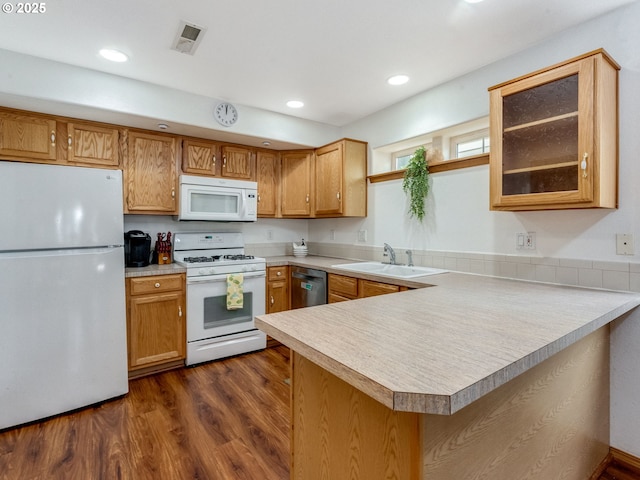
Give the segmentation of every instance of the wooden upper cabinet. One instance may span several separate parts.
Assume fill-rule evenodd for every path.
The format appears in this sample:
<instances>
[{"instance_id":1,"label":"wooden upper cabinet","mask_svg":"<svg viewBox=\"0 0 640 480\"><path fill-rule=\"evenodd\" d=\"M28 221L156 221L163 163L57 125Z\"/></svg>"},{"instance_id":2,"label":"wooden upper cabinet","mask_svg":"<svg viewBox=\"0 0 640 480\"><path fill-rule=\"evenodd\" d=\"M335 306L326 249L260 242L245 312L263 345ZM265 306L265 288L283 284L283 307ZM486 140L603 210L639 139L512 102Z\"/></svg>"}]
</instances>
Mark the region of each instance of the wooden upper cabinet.
<instances>
[{"instance_id":1,"label":"wooden upper cabinet","mask_svg":"<svg viewBox=\"0 0 640 480\"><path fill-rule=\"evenodd\" d=\"M312 179L314 155L313 151L289 151L285 152L281 152L281 217L309 217L312 215L313 187Z\"/></svg>"},{"instance_id":2,"label":"wooden upper cabinet","mask_svg":"<svg viewBox=\"0 0 640 480\"><path fill-rule=\"evenodd\" d=\"M254 150L246 147L229 145L223 145L221 148L222 163L221 172L221 176L231 178L255 181L255 159Z\"/></svg>"},{"instance_id":3,"label":"wooden upper cabinet","mask_svg":"<svg viewBox=\"0 0 640 480\"><path fill-rule=\"evenodd\" d=\"M1 111L0 116L0 156L6 159L35 160L50 162L55 162L57 158L56 141L57 143L56 121L48 117Z\"/></svg>"},{"instance_id":4,"label":"wooden upper cabinet","mask_svg":"<svg viewBox=\"0 0 640 480\"><path fill-rule=\"evenodd\" d=\"M257 153L256 167L257 173L258 195L258 217L275 217L279 215L279 177L280 173L279 156L277 152L259 150Z\"/></svg>"},{"instance_id":5,"label":"wooden upper cabinet","mask_svg":"<svg viewBox=\"0 0 640 480\"><path fill-rule=\"evenodd\" d=\"M119 142L119 132L117 128L107 127L81 123L67 123L67 162L76 164L97 166L100 167L120 167Z\"/></svg>"},{"instance_id":6,"label":"wooden upper cabinet","mask_svg":"<svg viewBox=\"0 0 640 480\"><path fill-rule=\"evenodd\" d=\"M184 139L182 150L182 172L186 174L191 174L212 176L216 176L218 143L195 139Z\"/></svg>"},{"instance_id":7,"label":"wooden upper cabinet","mask_svg":"<svg viewBox=\"0 0 640 480\"><path fill-rule=\"evenodd\" d=\"M128 157L125 163L125 187L126 197L125 206L128 213L177 214L177 154L178 142L176 137L164 135L130 131L128 141Z\"/></svg>"},{"instance_id":8,"label":"wooden upper cabinet","mask_svg":"<svg viewBox=\"0 0 640 480\"><path fill-rule=\"evenodd\" d=\"M315 216L326 216L365 217L367 213L367 146L365 142L348 139L344 139L315 150Z\"/></svg>"},{"instance_id":9,"label":"wooden upper cabinet","mask_svg":"<svg viewBox=\"0 0 640 480\"><path fill-rule=\"evenodd\" d=\"M491 141L490 164L490 200L492 210L527 210L577 208L617 208L618 120L618 65L601 49L553 66L490 88L490 129Z\"/></svg>"}]
</instances>

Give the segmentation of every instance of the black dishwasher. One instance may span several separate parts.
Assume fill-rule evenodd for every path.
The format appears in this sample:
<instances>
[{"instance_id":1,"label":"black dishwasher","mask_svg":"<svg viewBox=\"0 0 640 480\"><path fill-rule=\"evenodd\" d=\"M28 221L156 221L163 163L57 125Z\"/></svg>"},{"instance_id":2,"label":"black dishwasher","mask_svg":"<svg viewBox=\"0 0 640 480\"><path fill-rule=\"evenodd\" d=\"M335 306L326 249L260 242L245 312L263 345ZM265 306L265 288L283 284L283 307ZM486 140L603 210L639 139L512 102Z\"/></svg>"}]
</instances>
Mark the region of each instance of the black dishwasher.
<instances>
[{"instance_id":1,"label":"black dishwasher","mask_svg":"<svg viewBox=\"0 0 640 480\"><path fill-rule=\"evenodd\" d=\"M291 266L291 309L295 309L317 305L327 304L327 275L325 271L295 266Z\"/></svg>"}]
</instances>

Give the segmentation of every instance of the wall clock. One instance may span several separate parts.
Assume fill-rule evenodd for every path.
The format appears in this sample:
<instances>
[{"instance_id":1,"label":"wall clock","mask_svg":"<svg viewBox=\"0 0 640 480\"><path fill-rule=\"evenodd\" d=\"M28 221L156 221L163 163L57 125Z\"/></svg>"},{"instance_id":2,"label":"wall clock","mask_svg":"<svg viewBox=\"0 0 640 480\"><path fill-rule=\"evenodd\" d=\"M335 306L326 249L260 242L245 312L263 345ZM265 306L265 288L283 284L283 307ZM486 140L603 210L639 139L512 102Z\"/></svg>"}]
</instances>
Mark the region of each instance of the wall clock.
<instances>
[{"instance_id":1,"label":"wall clock","mask_svg":"<svg viewBox=\"0 0 640 480\"><path fill-rule=\"evenodd\" d=\"M236 109L233 105L229 103L224 102L219 104L215 107L214 114L215 119L222 125L227 127L231 126L236 123L238 117L238 113Z\"/></svg>"}]
</instances>

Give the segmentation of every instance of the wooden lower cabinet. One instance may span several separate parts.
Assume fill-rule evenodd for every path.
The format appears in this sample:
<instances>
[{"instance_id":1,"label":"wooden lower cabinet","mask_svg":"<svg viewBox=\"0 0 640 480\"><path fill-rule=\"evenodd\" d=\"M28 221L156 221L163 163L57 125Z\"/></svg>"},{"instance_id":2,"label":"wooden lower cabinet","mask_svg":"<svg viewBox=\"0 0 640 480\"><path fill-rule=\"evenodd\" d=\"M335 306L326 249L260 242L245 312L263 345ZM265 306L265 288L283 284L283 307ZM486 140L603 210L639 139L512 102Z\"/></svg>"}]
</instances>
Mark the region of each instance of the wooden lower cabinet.
<instances>
[{"instance_id":1,"label":"wooden lower cabinet","mask_svg":"<svg viewBox=\"0 0 640 480\"><path fill-rule=\"evenodd\" d=\"M329 273L328 278L328 303L333 303L360 298L364 298L407 290L407 287L390 284L341 275Z\"/></svg>"},{"instance_id":2,"label":"wooden lower cabinet","mask_svg":"<svg viewBox=\"0 0 640 480\"><path fill-rule=\"evenodd\" d=\"M186 345L186 322L185 273L165 275L127 278L126 284L127 302L128 364L130 378L136 377L184 365Z\"/></svg>"},{"instance_id":3,"label":"wooden lower cabinet","mask_svg":"<svg viewBox=\"0 0 640 480\"><path fill-rule=\"evenodd\" d=\"M290 310L289 277L289 266L278 266L276 267L267 267L266 289L267 293L266 298L266 306L265 310L267 314ZM267 335L267 347L271 347L279 345L281 343Z\"/></svg>"}]
</instances>

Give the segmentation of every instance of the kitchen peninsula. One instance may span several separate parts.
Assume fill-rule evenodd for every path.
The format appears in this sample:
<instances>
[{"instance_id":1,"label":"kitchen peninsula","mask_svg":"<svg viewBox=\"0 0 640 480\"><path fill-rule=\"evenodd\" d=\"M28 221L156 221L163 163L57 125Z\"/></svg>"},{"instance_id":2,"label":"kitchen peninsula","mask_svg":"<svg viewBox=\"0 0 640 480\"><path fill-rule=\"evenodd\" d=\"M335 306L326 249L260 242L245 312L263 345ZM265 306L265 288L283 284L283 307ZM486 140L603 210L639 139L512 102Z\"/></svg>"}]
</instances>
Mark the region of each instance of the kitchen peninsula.
<instances>
[{"instance_id":1,"label":"kitchen peninsula","mask_svg":"<svg viewBox=\"0 0 640 480\"><path fill-rule=\"evenodd\" d=\"M534 283L450 272L411 280L432 286L394 294L260 316L256 321L257 326L292 349L292 452L291 479L298 479L476 479L587 479L607 455L609 444L609 323L626 315L640 304L639 294ZM328 272L343 273L322 262Z\"/></svg>"}]
</instances>

